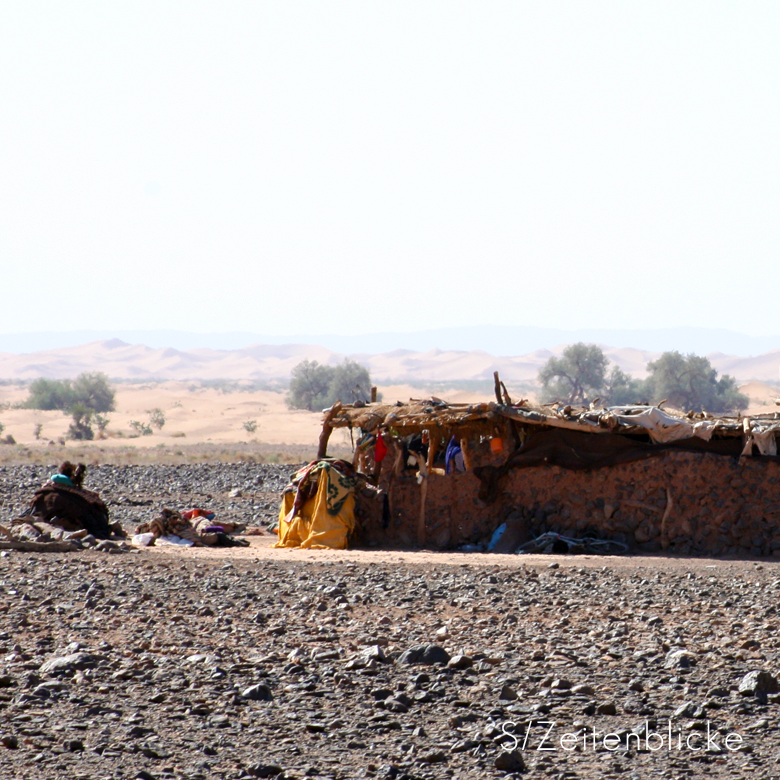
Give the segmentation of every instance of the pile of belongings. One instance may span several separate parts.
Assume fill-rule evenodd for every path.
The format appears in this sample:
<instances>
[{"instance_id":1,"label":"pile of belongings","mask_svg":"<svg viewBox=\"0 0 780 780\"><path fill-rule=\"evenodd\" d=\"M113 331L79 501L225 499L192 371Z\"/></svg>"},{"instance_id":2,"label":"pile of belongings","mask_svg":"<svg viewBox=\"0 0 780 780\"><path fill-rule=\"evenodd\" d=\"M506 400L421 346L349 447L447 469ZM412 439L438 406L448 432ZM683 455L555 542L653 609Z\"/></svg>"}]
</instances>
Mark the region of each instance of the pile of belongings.
<instances>
[{"instance_id":1,"label":"pile of belongings","mask_svg":"<svg viewBox=\"0 0 780 780\"><path fill-rule=\"evenodd\" d=\"M236 539L231 535L245 532L245 524L223 521L215 522L215 513L198 508L182 512L164 508L159 516L151 521L138 526L132 541L136 546L150 546L158 543L188 546L249 546L248 540Z\"/></svg>"},{"instance_id":2,"label":"pile of belongings","mask_svg":"<svg viewBox=\"0 0 780 780\"><path fill-rule=\"evenodd\" d=\"M83 538L90 535L96 539L125 538L126 534L119 523L111 523L108 508L97 493L84 488L83 483L86 473L86 466L82 464L75 465L67 461L59 467L59 471L51 476L49 482L35 492L33 499L21 515L11 521L10 536L19 541L29 541L44 542Z\"/></svg>"},{"instance_id":3,"label":"pile of belongings","mask_svg":"<svg viewBox=\"0 0 780 780\"><path fill-rule=\"evenodd\" d=\"M359 476L350 463L343 460L326 458L310 463L295 473L290 483L283 492L277 531L279 540L274 547L297 547L317 549L345 549L355 528L355 491L359 483Z\"/></svg>"}]
</instances>

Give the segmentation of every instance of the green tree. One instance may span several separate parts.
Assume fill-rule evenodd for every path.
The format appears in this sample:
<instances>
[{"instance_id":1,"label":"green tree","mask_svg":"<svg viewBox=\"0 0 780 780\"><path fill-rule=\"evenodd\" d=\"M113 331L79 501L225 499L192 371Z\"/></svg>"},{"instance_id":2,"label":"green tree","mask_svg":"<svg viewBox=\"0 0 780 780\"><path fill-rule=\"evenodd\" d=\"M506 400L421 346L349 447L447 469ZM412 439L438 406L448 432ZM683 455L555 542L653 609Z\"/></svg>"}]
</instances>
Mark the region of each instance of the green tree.
<instances>
[{"instance_id":1,"label":"green tree","mask_svg":"<svg viewBox=\"0 0 780 780\"><path fill-rule=\"evenodd\" d=\"M289 407L295 409L319 410L327 407L328 393L335 369L329 366L321 365L316 361L305 360L293 368L287 402Z\"/></svg>"},{"instance_id":2,"label":"green tree","mask_svg":"<svg viewBox=\"0 0 780 780\"><path fill-rule=\"evenodd\" d=\"M602 399L608 405L616 405L641 403L646 393L644 383L623 372L618 366L614 365L606 378Z\"/></svg>"},{"instance_id":3,"label":"green tree","mask_svg":"<svg viewBox=\"0 0 780 780\"><path fill-rule=\"evenodd\" d=\"M67 380L52 380L41 378L31 383L27 400L23 404L25 408L44 410L56 410L67 411L76 400L71 381Z\"/></svg>"},{"instance_id":4,"label":"green tree","mask_svg":"<svg viewBox=\"0 0 780 780\"><path fill-rule=\"evenodd\" d=\"M310 362L306 360L299 364L292 370L290 386L287 402L291 408L315 411L330 407L337 401L347 404L359 401L366 402L370 400L371 380L368 370L358 362L347 359L341 364L334 367L321 365L314 361Z\"/></svg>"},{"instance_id":5,"label":"green tree","mask_svg":"<svg viewBox=\"0 0 780 780\"><path fill-rule=\"evenodd\" d=\"M73 390L76 401L82 404L93 412L101 413L115 411L115 393L109 382L108 376L101 372L81 373L73 383Z\"/></svg>"},{"instance_id":6,"label":"green tree","mask_svg":"<svg viewBox=\"0 0 780 780\"><path fill-rule=\"evenodd\" d=\"M79 404L92 412L102 412L113 411L115 407L115 394L106 375L99 372L93 373L82 373L73 381L66 379L61 380L37 379L31 384L28 397L24 404L26 408L45 410L60 410L70 413L75 404Z\"/></svg>"},{"instance_id":7,"label":"green tree","mask_svg":"<svg viewBox=\"0 0 780 780\"><path fill-rule=\"evenodd\" d=\"M542 385L542 398L547 401L560 400L572 404L585 404L587 397L591 400L603 394L606 383L608 361L602 350L597 345L578 343L565 347L561 357L551 357L539 372L538 378Z\"/></svg>"},{"instance_id":8,"label":"green tree","mask_svg":"<svg viewBox=\"0 0 780 780\"><path fill-rule=\"evenodd\" d=\"M371 387L371 380L369 372L365 367L355 361L346 359L343 363L335 367L328 391L327 406L330 406L337 401L348 404L358 401L366 402L370 401Z\"/></svg>"},{"instance_id":9,"label":"green tree","mask_svg":"<svg viewBox=\"0 0 780 780\"><path fill-rule=\"evenodd\" d=\"M663 353L658 359L648 364L649 375L646 384L649 396L655 404L665 399L673 406L684 411L707 411L714 414L721 414L743 410L748 407L749 400L747 396L739 392L736 381L732 376L724 375L718 380L717 373L707 358L692 354L684 355L676 351Z\"/></svg>"}]
</instances>

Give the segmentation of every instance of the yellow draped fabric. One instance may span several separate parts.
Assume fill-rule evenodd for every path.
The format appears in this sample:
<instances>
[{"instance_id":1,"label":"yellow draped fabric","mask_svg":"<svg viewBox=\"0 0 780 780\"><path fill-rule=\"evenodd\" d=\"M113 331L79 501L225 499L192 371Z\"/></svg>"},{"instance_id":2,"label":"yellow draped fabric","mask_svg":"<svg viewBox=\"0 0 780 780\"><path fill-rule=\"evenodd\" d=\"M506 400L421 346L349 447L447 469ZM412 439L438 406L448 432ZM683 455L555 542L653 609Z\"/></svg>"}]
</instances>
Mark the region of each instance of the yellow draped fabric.
<instances>
[{"instance_id":1,"label":"yellow draped fabric","mask_svg":"<svg viewBox=\"0 0 780 780\"><path fill-rule=\"evenodd\" d=\"M345 549L348 545L348 538L354 529L355 523L354 511L355 501L353 483L343 478L335 469L325 465L318 469L318 485L316 495L304 502L298 514L291 516L295 501L295 492L284 493L280 510L278 532L279 540L274 547L296 547L316 549Z\"/></svg>"}]
</instances>

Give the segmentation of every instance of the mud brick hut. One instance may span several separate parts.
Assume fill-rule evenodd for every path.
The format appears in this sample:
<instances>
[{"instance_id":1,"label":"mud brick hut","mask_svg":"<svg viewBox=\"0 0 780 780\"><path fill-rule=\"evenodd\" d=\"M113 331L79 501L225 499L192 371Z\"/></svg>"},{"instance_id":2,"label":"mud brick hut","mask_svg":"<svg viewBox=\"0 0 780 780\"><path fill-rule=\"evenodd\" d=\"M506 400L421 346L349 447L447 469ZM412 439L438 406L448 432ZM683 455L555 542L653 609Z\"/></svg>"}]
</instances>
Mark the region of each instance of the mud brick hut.
<instances>
[{"instance_id":1,"label":"mud brick hut","mask_svg":"<svg viewBox=\"0 0 780 780\"><path fill-rule=\"evenodd\" d=\"M381 546L419 546L442 549L485 543L507 518L517 539L551 531L573 536L593 535L624 542L637 552L667 551L695 555L744 555L780 557L780 465L775 438L780 430L780 413L747 417L714 417L708 414L674 413L652 406L574 408L557 404L533 407L522 401L514 404L496 381L496 401L469 405L449 404L435 398L393 404L337 405L325 412L318 456L325 457L331 429L349 427L355 442L354 466L385 493L386 503L358 499L356 510L362 544Z\"/></svg>"}]
</instances>

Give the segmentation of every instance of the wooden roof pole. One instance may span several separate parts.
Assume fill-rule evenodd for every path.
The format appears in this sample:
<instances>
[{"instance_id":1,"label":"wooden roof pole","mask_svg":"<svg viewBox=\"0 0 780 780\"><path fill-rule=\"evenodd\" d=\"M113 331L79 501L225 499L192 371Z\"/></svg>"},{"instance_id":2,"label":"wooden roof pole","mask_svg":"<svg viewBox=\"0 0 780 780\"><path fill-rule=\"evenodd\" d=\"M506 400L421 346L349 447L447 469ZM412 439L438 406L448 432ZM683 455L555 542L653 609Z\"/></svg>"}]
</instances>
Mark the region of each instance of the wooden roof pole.
<instances>
[{"instance_id":1,"label":"wooden roof pole","mask_svg":"<svg viewBox=\"0 0 780 780\"><path fill-rule=\"evenodd\" d=\"M342 403L338 400L331 408L326 411L323 420L323 425L319 440L317 455L317 461L327 457L327 449L328 443L333 427L331 423L334 418L342 408Z\"/></svg>"},{"instance_id":2,"label":"wooden roof pole","mask_svg":"<svg viewBox=\"0 0 780 780\"><path fill-rule=\"evenodd\" d=\"M428 477L427 465L425 459L418 453L413 453L418 463L420 478L421 476L420 511L418 520L417 535L417 542L419 547L424 547L426 542L426 504Z\"/></svg>"}]
</instances>

